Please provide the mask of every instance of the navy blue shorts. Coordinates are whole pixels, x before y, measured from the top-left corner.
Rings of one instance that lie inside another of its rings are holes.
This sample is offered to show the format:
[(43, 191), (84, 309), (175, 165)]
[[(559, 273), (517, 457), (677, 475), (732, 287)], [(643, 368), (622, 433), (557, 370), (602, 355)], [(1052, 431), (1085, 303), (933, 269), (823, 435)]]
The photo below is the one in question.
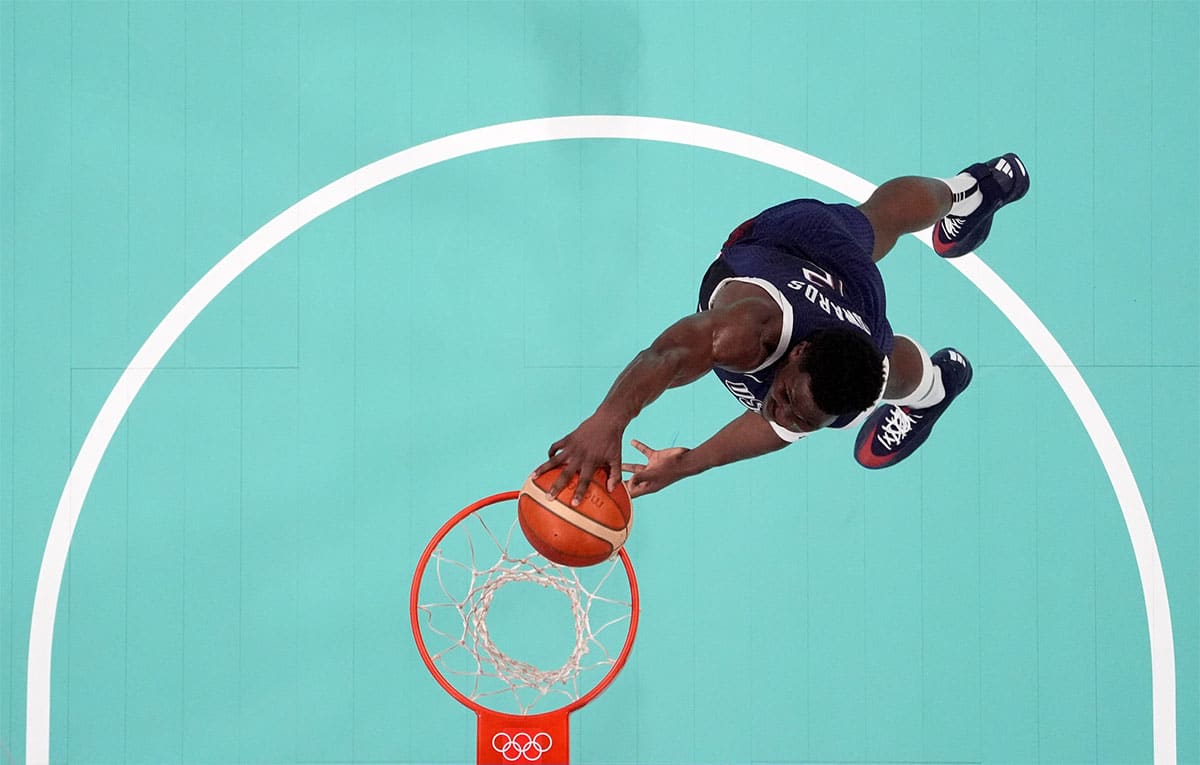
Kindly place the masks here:
[(736, 244), (747, 245), (754, 244), (794, 251), (798, 255), (835, 271), (850, 270), (843, 278), (850, 278), (865, 267), (867, 278), (877, 277), (878, 270), (872, 259), (875, 240), (873, 228), (864, 214), (854, 206), (842, 203), (830, 204), (813, 199), (797, 199), (770, 208), (735, 228), (722, 247), (723, 253)]

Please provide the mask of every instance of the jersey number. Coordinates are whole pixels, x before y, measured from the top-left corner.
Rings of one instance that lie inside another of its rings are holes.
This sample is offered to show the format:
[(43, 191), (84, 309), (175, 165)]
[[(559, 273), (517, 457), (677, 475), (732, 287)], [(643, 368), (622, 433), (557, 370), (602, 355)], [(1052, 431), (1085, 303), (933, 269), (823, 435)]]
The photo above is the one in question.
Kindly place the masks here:
[(814, 265), (810, 264), (809, 266), (804, 267), (802, 271), (805, 280), (814, 285), (826, 287), (834, 291), (841, 296), (845, 296), (842, 280), (835, 277), (829, 272)]

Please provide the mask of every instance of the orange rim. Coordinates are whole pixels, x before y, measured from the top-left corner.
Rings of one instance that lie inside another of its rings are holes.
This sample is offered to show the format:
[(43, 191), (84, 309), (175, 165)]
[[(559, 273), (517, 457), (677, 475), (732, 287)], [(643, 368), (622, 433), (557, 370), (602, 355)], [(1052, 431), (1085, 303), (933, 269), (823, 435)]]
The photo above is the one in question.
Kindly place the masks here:
[[(438, 669), (431, 658), (424, 641), (418, 619), (419, 582), (438, 543), (460, 522), (483, 507), (507, 501), (515, 501), (520, 494), (516, 490), (493, 495), (478, 501), (459, 511), (442, 526), (427, 545), (417, 563), (410, 592), (410, 621), (415, 642), (420, 656), (434, 678), (443, 689), (462, 704), (478, 713), (503, 714), (490, 709), (471, 699), (450, 684)], [(631, 612), (628, 632), (621, 650), (609, 671), (600, 682), (585, 694), (561, 708), (544, 712), (539, 714), (570, 713), (589, 703), (611, 684), (626, 662), (631, 652), (638, 626), (640, 607), (638, 587), (632, 563), (623, 547), (618, 553), (624, 568), (630, 588)]]

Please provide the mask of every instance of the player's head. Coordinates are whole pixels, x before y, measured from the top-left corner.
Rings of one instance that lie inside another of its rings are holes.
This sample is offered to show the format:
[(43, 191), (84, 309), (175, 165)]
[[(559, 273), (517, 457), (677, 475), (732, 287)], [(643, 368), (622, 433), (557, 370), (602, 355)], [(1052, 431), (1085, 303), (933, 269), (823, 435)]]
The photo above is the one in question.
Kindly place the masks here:
[(829, 425), (840, 416), (862, 412), (875, 404), (884, 385), (883, 356), (864, 334), (852, 330), (830, 329), (813, 332), (788, 352), (788, 363), (780, 368), (764, 402), (764, 415), (783, 427), (798, 431), (812, 431)]

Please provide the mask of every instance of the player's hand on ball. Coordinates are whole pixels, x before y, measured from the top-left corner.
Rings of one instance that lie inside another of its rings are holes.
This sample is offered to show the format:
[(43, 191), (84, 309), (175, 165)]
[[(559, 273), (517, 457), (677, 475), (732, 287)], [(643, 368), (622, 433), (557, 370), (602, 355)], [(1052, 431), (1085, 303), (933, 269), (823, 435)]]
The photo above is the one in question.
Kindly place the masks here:
[(647, 464), (639, 464), (625, 463), (621, 465), (623, 471), (633, 475), (625, 481), (631, 497), (636, 497), (658, 491), (683, 477), (684, 473), (681, 469), (681, 457), (690, 450), (684, 447), (674, 447), (658, 450), (654, 449), (635, 439), (630, 443), (647, 458)]
[(620, 481), (622, 427), (619, 422), (600, 415), (593, 415), (581, 423), (574, 431), (551, 445), (548, 453), (549, 459), (533, 471), (535, 477), (555, 467), (563, 466), (562, 472), (551, 488), (550, 494), (556, 496), (576, 476), (580, 477), (571, 504), (577, 506), (583, 497), (596, 469), (607, 469), (609, 477), (607, 490), (612, 491)]

